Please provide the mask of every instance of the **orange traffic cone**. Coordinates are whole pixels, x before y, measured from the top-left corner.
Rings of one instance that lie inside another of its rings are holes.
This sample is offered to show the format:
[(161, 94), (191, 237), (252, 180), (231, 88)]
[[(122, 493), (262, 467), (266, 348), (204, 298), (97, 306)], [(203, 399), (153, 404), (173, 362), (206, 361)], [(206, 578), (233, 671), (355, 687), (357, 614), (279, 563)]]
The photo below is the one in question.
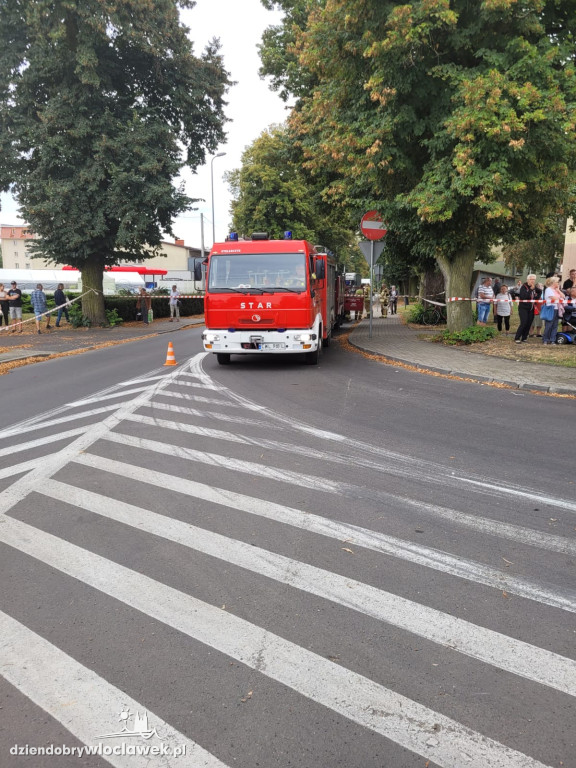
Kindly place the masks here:
[(173, 347), (172, 342), (168, 342), (168, 347), (166, 361), (163, 366), (173, 366), (178, 364), (175, 358), (174, 348)]

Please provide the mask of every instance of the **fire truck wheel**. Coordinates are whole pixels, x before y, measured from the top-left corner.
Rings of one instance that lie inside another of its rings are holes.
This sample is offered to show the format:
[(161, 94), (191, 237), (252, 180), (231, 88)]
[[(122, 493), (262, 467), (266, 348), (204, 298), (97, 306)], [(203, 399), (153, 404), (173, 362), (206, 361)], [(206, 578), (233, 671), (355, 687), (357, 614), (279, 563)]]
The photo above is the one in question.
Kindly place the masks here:
[(315, 351), (307, 353), (305, 353), (304, 358), (305, 364), (310, 365), (316, 365), (320, 362), (322, 347), (322, 343), (320, 343)]
[(231, 361), (230, 358), (230, 354), (222, 353), (217, 353), (216, 355), (218, 363), (221, 365), (229, 365)]
[(322, 340), (322, 346), (325, 347), (325, 348), (330, 346), (331, 340), (331, 335), (328, 335), (327, 338)]

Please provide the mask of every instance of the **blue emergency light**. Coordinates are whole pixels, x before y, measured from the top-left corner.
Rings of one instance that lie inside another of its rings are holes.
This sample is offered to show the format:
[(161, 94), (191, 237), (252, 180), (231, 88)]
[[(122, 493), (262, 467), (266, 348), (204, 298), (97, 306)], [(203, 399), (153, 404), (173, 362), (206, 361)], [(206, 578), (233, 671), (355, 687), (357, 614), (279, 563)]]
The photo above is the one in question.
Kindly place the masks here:
[(236, 232), (231, 232), (229, 235), (229, 241), (236, 242), (238, 241), (238, 233)]
[(284, 234), (284, 240), (291, 240), (292, 238), (292, 231), (285, 231)]

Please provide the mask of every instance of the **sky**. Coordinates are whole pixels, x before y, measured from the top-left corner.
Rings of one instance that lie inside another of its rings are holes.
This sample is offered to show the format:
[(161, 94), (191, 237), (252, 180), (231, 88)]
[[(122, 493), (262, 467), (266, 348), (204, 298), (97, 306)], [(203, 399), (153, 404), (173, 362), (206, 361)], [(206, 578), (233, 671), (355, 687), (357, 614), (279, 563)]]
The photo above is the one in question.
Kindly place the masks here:
[[(230, 74), (230, 80), (238, 82), (228, 92), (226, 114), (230, 121), (226, 124), (227, 142), (219, 147), (216, 153), (225, 152), (224, 156), (215, 158), (213, 164), (215, 226), (216, 240), (222, 240), (229, 231), (231, 196), (223, 177), (225, 172), (241, 167), (241, 154), (270, 124), (283, 122), (287, 115), (286, 106), (277, 95), (269, 89), (267, 81), (261, 80), (258, 74), (260, 63), (257, 46), (266, 27), (280, 22), (281, 13), (267, 11), (258, 0), (197, 0), (196, 7), (182, 11), (182, 21), (190, 30), (189, 36), (194, 45), (194, 53), (199, 56), (212, 38), (220, 38), (225, 67)], [(204, 244), (207, 249), (212, 243), (211, 164), (209, 156), (207, 164), (193, 174), (187, 169), (182, 175), (187, 196), (206, 200), (196, 204), (197, 210), (192, 210), (175, 220), (174, 231), (177, 237), (184, 240), (186, 245), (200, 248), (201, 242), (200, 213), (204, 215)], [(23, 219), (19, 216), (17, 203), (11, 196), (3, 194), (1, 200), (0, 221), (4, 224), (22, 223)]]

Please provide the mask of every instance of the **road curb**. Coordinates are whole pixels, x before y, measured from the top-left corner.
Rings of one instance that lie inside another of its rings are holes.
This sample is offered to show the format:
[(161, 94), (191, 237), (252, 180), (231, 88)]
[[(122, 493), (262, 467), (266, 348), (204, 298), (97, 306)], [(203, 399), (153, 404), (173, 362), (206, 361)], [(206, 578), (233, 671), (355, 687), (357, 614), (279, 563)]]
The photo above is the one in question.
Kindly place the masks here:
[(423, 365), (416, 362), (384, 354), (363, 346), (349, 338), (350, 345), (363, 352), (383, 359), (392, 364), (396, 363), (408, 366), (424, 373), (428, 372), (465, 379), (471, 383), (499, 385), (512, 389), (520, 389), (528, 391), (541, 392), (545, 394), (554, 394), (576, 396), (576, 388), (571, 388), (534, 384), (523, 382), (519, 382), (478, 375), (450, 369)]

